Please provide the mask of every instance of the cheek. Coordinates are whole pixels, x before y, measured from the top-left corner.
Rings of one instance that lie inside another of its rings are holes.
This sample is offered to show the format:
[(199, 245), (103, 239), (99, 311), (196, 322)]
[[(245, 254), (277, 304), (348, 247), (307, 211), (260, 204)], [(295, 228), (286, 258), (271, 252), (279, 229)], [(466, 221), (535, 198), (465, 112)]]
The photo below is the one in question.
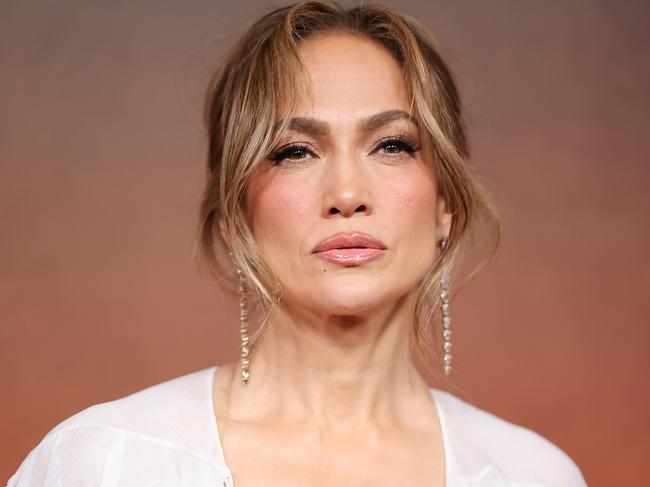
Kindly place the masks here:
[(434, 264), (436, 256), (436, 204), (437, 194), (435, 185), (422, 174), (417, 177), (402, 179), (392, 185), (391, 191), (386, 193), (387, 212), (391, 212), (391, 219), (394, 223), (396, 250), (396, 260), (397, 266), (400, 270), (401, 280), (405, 280), (408, 286), (412, 285), (413, 280), (419, 282)]
[(419, 231), (418, 236), (425, 238), (429, 235), (428, 230), (433, 235), (435, 230), (436, 206), (437, 194), (435, 180), (429, 175), (420, 171), (415, 170), (408, 174), (403, 174), (397, 177), (383, 179), (381, 186), (381, 205), (380, 212), (391, 215), (391, 220), (396, 223), (398, 231), (408, 237), (413, 237), (413, 231)]
[(253, 188), (254, 199), (249, 201), (252, 216), (251, 221), (253, 235), (263, 255), (276, 254), (281, 253), (287, 255), (292, 254), (283, 250), (299, 244), (298, 236), (302, 234), (299, 229), (307, 226), (309, 222), (309, 216), (314, 214), (312, 209), (308, 191), (302, 184), (291, 184), (290, 180), (283, 180), (270, 178), (264, 184)]
[(383, 178), (381, 201), (382, 208), (378, 208), (378, 213), (386, 216), (386, 221), (390, 222), (395, 253), (391, 268), (397, 272), (393, 279), (395, 285), (408, 287), (421, 280), (434, 264), (436, 256), (436, 215), (437, 185), (432, 173), (414, 169), (391, 178)]

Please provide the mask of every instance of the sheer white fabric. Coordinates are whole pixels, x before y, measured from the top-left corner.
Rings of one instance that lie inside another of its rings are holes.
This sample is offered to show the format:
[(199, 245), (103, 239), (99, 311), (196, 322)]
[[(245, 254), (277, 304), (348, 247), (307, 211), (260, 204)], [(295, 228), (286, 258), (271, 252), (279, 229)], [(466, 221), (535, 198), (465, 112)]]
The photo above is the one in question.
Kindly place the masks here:
[[(161, 383), (122, 398), (92, 406), (72, 416), (55, 426), (28, 455), (8, 482), (8, 487), (119, 487), (213, 487), (217, 486), (234, 487), (232, 474), (225, 463), (212, 406), (212, 378), (218, 367), (214, 366)], [(445, 450), (446, 487), (587, 487), (581, 471), (569, 456), (557, 446), (530, 429), (508, 422), (474, 406), (447, 392), (437, 389), (430, 389), (439, 414)]]

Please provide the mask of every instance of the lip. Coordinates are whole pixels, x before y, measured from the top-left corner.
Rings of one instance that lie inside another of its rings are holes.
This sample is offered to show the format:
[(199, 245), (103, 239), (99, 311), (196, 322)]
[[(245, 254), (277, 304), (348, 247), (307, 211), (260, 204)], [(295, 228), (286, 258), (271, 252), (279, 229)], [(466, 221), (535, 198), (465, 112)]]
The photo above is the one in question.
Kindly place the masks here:
[(360, 232), (346, 232), (332, 235), (318, 243), (312, 250), (312, 254), (316, 256), (341, 265), (348, 266), (359, 265), (374, 259), (384, 254), (387, 248), (383, 242), (366, 233)]

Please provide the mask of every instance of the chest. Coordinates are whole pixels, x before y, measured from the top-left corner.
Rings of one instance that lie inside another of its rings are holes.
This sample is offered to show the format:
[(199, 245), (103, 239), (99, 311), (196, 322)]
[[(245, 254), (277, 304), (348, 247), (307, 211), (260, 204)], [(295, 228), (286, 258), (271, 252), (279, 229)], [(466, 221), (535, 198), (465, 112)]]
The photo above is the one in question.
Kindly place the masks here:
[(287, 431), (283, 435), (259, 433), (254, 434), (246, 428), (232, 428), (222, 441), (226, 462), (232, 473), (234, 487), (257, 487), (265, 485), (281, 485), (285, 487), (325, 487), (340, 486), (353, 487), (370, 486), (377, 487), (402, 485), (434, 487), (444, 487), (444, 452), (435, 434), (425, 435), (399, 434), (381, 441), (343, 440), (324, 443), (302, 439)]

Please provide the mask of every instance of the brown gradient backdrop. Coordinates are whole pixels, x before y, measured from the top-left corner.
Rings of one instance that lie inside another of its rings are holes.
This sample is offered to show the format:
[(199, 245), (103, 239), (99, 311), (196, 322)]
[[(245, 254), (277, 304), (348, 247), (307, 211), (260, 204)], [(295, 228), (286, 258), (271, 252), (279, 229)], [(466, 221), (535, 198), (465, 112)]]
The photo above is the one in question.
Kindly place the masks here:
[[(1, 416), (0, 480), (8, 478), (31, 448), (58, 422), (89, 405), (120, 397), (155, 383), (237, 357), (237, 304), (199, 277), (190, 259), (204, 164), (205, 142), (201, 124), (201, 95), (215, 60), (254, 19), (278, 2), (252, 2), (234, 7), (219, 1), (57, 2), (12, 1), (0, 5), (0, 346)], [(494, 190), (503, 212), (504, 240), (499, 260), (453, 300), (456, 375), (446, 388), (484, 409), (540, 432), (574, 457), (591, 486), (636, 485), (646, 476), (650, 428), (648, 286), (650, 149), (648, 130), (650, 59), (647, 3), (574, 0), (555, 3), (499, 1), (389, 2), (416, 17), (433, 30), (457, 76), (468, 112), (474, 162)]]

